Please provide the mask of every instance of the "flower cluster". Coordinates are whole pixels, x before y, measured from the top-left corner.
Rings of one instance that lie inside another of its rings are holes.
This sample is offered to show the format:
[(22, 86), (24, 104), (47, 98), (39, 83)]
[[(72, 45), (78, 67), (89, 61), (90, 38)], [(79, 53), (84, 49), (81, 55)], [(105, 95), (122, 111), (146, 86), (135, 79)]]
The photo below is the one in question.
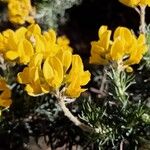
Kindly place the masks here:
[(26, 22), (30, 23), (34, 23), (34, 19), (32, 15), (30, 14), (33, 12), (33, 8), (32, 8), (30, 0), (8, 0), (8, 13), (9, 21), (15, 24), (24, 24)]
[(125, 5), (129, 6), (130, 7), (143, 6), (148, 6), (146, 5), (150, 6), (150, 0), (118, 0)]
[(5, 80), (1, 78), (0, 79), (0, 107), (4, 108), (8, 108), (11, 104), (12, 103), (11, 98), (11, 91), (9, 87), (7, 85)]
[[(14, 31), (10, 29), (9, 29), (5, 31), (0, 34), (0, 51), (3, 55), (5, 59), (18, 62), (19, 63), (24, 64), (28, 64), (32, 56), (36, 53), (43, 53), (45, 57), (49, 55), (53, 56), (54, 55), (56, 54), (59, 48), (58, 49), (58, 45), (61, 45), (61, 48), (65, 47), (67, 45), (67, 41), (63, 37), (64, 44), (61, 40), (61, 39), (58, 40), (58, 44), (55, 43), (56, 39), (56, 36), (54, 31), (52, 30), (50, 30), (42, 35), (40, 27), (36, 24), (33, 24), (28, 27), (29, 28), (22, 27)], [(70, 47), (67, 49), (71, 49)]]
[(27, 28), (22, 27), (18, 29), (18, 30), (14, 32), (11, 30), (4, 31), (1, 36), (1, 40), (4, 42), (1, 42), (0, 49), (4, 56), (6, 58), (10, 60), (18, 60), (18, 62), (27, 65), (22, 72), (18, 73), (18, 82), (26, 85), (25, 88), (29, 95), (36, 96), (42, 94), (51, 92), (59, 90), (60, 87), (64, 89), (63, 92), (66, 95), (70, 97), (79, 97), (80, 93), (87, 90), (81, 87), (87, 84), (90, 79), (90, 75), (89, 71), (84, 71), (83, 64), (81, 59), (79, 55), (72, 55), (72, 49), (69, 45), (69, 40), (64, 36), (58, 37), (58, 39), (54, 30), (50, 30), (47, 32), (42, 33), (40, 28), (37, 24), (33, 24)]
[(110, 63), (117, 63), (115, 64), (120, 65), (124, 68), (122, 69), (127, 69), (128, 71), (132, 71), (132, 68), (129, 66), (131, 65), (138, 64), (142, 58), (144, 53), (148, 50), (147, 49), (145, 37), (143, 34), (140, 34), (138, 38), (127, 28), (123, 27), (118, 27), (115, 31), (113, 36), (113, 40), (111, 40), (111, 30), (109, 30), (108, 31), (107, 26), (101, 26), (99, 30), (99, 39), (100, 40), (91, 42), (92, 47), (91, 48), (91, 52), (90, 63), (95, 64), (100, 64), (102, 65)]

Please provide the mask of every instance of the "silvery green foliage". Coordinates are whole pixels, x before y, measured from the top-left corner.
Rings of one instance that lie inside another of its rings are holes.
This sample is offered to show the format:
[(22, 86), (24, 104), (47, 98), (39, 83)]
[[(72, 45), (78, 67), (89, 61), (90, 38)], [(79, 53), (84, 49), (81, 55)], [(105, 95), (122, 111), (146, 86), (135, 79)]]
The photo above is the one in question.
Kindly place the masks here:
[(58, 24), (62, 24), (62, 23), (66, 22), (67, 18), (65, 16), (65, 11), (70, 8), (81, 3), (82, 0), (42, 0), (44, 1), (37, 2), (36, 8), (37, 10), (36, 15), (36, 19), (39, 24), (43, 25), (43, 28), (46, 29), (51, 27), (53, 28), (57, 28), (58, 26)]
[(59, 112), (62, 110), (58, 107), (58, 104), (53, 101), (55, 100), (48, 97), (45, 97), (45, 103), (44, 101), (41, 105), (36, 108), (35, 113), (40, 116), (41, 115), (45, 116), (50, 122), (54, 122), (56, 118), (60, 117), (59, 116)]

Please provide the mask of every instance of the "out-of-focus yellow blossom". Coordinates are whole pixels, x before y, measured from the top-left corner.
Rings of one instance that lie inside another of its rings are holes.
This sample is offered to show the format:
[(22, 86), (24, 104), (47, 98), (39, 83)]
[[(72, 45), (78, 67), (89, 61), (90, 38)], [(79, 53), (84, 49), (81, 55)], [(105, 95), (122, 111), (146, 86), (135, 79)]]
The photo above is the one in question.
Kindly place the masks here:
[(0, 107), (4, 108), (2, 107), (6, 108), (10, 106), (12, 102), (11, 97), (11, 91), (7, 85), (5, 80), (1, 78), (0, 79)]
[(130, 7), (143, 6), (148, 6), (146, 5), (150, 6), (150, 0), (118, 0), (125, 5), (129, 6)]
[[(106, 36), (105, 36), (108, 32), (106, 27), (104, 26), (102, 26), (99, 30), (104, 32), (102, 33), (99, 32), (100, 37), (99, 41), (93, 42), (90, 44), (92, 45), (91, 52), (90, 63), (101, 64), (107, 64), (110, 62), (114, 62), (118, 64), (121, 63), (124, 69), (127, 69), (128, 71), (132, 71), (132, 69), (129, 65), (138, 64), (147, 50), (146, 42), (145, 37), (143, 34), (140, 34), (138, 38), (127, 28), (123, 27), (118, 27), (115, 31), (113, 37), (113, 41), (110, 40), (110, 34)], [(106, 39), (104, 41), (100, 40), (102, 39)], [(107, 42), (107, 47), (106, 45)]]
[(30, 0), (8, 0), (8, 15), (10, 22), (17, 24), (24, 24), (26, 22), (30, 23), (34, 23), (34, 19), (32, 15), (31, 17), (31, 13), (33, 13), (33, 8), (32, 8)]

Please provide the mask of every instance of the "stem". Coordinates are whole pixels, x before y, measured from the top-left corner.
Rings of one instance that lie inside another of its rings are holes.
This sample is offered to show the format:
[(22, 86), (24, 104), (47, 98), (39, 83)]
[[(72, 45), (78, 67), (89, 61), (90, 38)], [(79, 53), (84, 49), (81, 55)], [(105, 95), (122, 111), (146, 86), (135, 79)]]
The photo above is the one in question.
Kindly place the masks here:
[(139, 26), (140, 33), (141, 33), (145, 34), (146, 30), (145, 16), (145, 14), (146, 6), (140, 6), (140, 28)]
[(123, 86), (124, 88), (124, 85), (122, 85), (121, 80), (121, 74), (122, 72), (118, 69), (116, 72), (115, 82), (116, 86), (116, 90), (118, 90), (116, 92), (119, 98), (123, 105), (126, 100), (126, 96), (125, 93)]
[(74, 116), (66, 106), (64, 100), (64, 98), (59, 94), (60, 95), (56, 95), (58, 102), (58, 103), (60, 107), (64, 113), (65, 116), (68, 117), (69, 120), (73, 122), (73, 123), (84, 131), (89, 132), (94, 132), (94, 128), (91, 127), (81, 122), (80, 121), (77, 117)]
[(115, 68), (112, 68), (111, 77), (112, 75), (111, 80), (113, 81), (115, 90), (116, 99), (117, 99), (121, 102), (122, 106), (122, 109), (125, 110), (128, 103), (128, 94), (126, 92), (127, 83), (126, 74), (123, 68), (122, 63), (123, 62), (118, 62), (117, 67), (118, 68), (113, 69)]
[(140, 15), (140, 11), (139, 8), (136, 7), (134, 8), (136, 12)]
[(104, 71), (104, 75), (103, 75), (101, 84), (100, 89), (100, 93), (104, 93), (106, 82), (107, 80), (106, 79), (107, 75), (105, 69)]
[(107, 90), (107, 82), (106, 84), (107, 80), (107, 72), (106, 74), (107, 71), (104, 67), (104, 71), (102, 72), (104, 72), (101, 80), (101, 87), (100, 85), (99, 89), (97, 89), (93, 87), (90, 88), (91, 91), (97, 94), (98, 94), (99, 99), (100, 98), (105, 97), (107, 93), (106, 94)]
[(122, 140), (120, 144), (120, 150), (123, 150), (123, 146), (124, 140)]

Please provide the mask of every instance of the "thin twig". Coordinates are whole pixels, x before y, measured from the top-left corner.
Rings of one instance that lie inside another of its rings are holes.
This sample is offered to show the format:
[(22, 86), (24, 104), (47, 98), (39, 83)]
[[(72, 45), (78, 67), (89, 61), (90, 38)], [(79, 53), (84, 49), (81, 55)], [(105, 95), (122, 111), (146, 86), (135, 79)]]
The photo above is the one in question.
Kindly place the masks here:
[(102, 77), (101, 81), (101, 85), (99, 89), (97, 89), (93, 87), (90, 88), (91, 91), (97, 94), (100, 94), (97, 96), (102, 97), (106, 96), (106, 91), (107, 87), (106, 89), (107, 85), (106, 83), (107, 81), (107, 74), (105, 69), (104, 71), (104, 75)]
[(106, 79), (107, 75), (105, 71), (104, 74), (102, 78), (100, 89), (100, 93), (103, 93), (105, 88), (105, 85), (107, 80)]
[(102, 94), (99, 89), (93, 88), (95, 87), (91, 87), (90, 90), (94, 93), (98, 94)]
[(122, 140), (120, 144), (120, 150), (124, 150), (123, 149), (124, 140)]
[(136, 7), (134, 8), (136, 12), (140, 15), (140, 11), (138, 7)]
[(146, 30), (146, 26), (145, 17), (146, 6), (139, 6), (139, 8), (137, 7), (134, 8), (137, 13), (139, 14), (140, 18), (140, 24), (139, 29), (140, 33), (141, 33), (145, 34)]

